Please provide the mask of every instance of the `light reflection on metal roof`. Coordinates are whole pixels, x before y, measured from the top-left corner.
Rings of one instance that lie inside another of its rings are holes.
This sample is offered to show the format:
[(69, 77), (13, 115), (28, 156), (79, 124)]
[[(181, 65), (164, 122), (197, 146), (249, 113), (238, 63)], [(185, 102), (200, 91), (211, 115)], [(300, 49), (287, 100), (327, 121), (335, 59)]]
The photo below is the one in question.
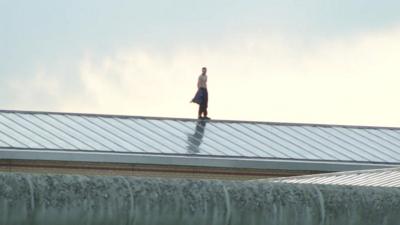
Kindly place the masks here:
[(366, 171), (352, 171), (333, 173), (314, 175), (300, 176), (285, 178), (270, 179), (267, 181), (288, 183), (307, 184), (337, 185), (354, 186), (386, 187), (400, 187), (400, 168), (393, 168), (391, 169), (365, 170)]
[(184, 156), (233, 158), (240, 159), (259, 159), (346, 162), (385, 164), (400, 164), (400, 129), (396, 128), (301, 124), (230, 121), (215, 120), (207, 121), (200, 121), (188, 119), (143, 117), (108, 115), (61, 113), (12, 111), (4, 111), (0, 112), (0, 149), (45, 150), (75, 152), (90, 152), (113, 153), (170, 155)]

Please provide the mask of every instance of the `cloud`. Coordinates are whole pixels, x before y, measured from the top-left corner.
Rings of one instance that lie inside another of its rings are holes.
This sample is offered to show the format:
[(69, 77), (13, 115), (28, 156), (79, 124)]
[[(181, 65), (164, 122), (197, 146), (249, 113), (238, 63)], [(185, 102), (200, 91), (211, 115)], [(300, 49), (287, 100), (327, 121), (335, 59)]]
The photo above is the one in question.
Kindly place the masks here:
[(1, 91), (2, 96), (1, 103), (3, 109), (31, 110), (46, 111), (65, 111), (82, 109), (86, 109), (87, 103), (91, 101), (91, 96), (87, 96), (84, 88), (82, 88), (79, 74), (70, 74), (70, 69), (58, 67), (56, 70), (43, 66), (38, 66), (31, 76), (5, 76), (6, 78)]
[(394, 28), (374, 33), (365, 33), (343, 38), (327, 39), (315, 43), (298, 41), (282, 36), (250, 35), (222, 38), (225, 41), (199, 46), (180, 46), (168, 52), (159, 52), (153, 49), (133, 47), (120, 50), (109, 56), (100, 58), (89, 53), (80, 62), (75, 80), (80, 88), (71, 93), (70, 83), (53, 74), (49, 75), (46, 71), (39, 72), (22, 86), (20, 82), (12, 82), (10, 90), (14, 93), (11, 106), (34, 108), (42, 107), (63, 111), (93, 112), (156, 116), (196, 117), (196, 106), (188, 103), (195, 91), (196, 80), (202, 66), (207, 66), (209, 70), (210, 114), (213, 118), (276, 121), (326, 123), (383, 125), (400, 125), (400, 107), (396, 104), (400, 95), (400, 90), (397, 86), (400, 82), (400, 70), (397, 61), (400, 57), (400, 28)]

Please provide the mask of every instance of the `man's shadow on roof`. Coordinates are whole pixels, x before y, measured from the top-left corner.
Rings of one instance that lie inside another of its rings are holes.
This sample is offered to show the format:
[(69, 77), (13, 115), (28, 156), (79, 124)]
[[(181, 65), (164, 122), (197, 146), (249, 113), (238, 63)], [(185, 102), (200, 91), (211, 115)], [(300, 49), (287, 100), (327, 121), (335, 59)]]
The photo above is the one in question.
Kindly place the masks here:
[(187, 148), (188, 154), (195, 154), (200, 152), (200, 150), (199, 148), (202, 143), (205, 129), (206, 125), (206, 120), (198, 120), (196, 124), (195, 130), (193, 134), (189, 134), (188, 137), (188, 144)]

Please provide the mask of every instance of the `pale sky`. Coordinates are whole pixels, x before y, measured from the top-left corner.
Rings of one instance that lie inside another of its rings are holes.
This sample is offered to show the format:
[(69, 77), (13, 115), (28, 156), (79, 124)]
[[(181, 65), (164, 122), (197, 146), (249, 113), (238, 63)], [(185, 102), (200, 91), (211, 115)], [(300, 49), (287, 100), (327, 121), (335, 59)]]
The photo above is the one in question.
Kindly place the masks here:
[(0, 0), (0, 109), (55, 111), (197, 118), (197, 105), (188, 103), (195, 93), (197, 78), (203, 66), (208, 67), (210, 100), (209, 115), (214, 119), (251, 120), (281, 122), (318, 123), (389, 126), (400, 126), (400, 107), (398, 103), (400, 95), (400, 0), (249, 0), (245, 1), (219, 0), (157, 0), (138, 1), (132, 0)]

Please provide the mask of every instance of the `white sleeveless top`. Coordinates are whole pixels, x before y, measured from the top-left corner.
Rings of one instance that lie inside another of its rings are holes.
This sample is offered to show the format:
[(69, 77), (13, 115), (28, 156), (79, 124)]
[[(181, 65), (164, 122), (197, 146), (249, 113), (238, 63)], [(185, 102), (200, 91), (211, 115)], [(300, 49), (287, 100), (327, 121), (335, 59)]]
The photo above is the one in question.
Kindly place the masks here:
[(198, 88), (207, 88), (207, 75), (200, 75), (198, 79)]

